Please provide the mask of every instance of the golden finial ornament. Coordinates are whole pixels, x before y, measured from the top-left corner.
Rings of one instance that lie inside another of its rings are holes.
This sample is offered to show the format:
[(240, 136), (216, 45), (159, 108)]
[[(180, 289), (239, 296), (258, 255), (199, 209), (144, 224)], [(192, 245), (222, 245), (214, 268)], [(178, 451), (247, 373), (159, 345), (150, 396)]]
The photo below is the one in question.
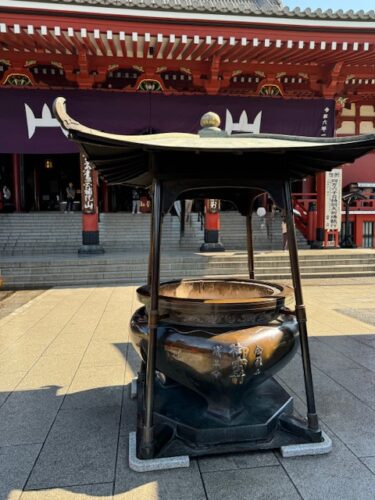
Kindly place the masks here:
[(207, 128), (211, 127), (216, 128), (220, 128), (221, 120), (218, 114), (211, 111), (210, 111), (206, 113), (201, 117), (200, 124), (202, 128)]

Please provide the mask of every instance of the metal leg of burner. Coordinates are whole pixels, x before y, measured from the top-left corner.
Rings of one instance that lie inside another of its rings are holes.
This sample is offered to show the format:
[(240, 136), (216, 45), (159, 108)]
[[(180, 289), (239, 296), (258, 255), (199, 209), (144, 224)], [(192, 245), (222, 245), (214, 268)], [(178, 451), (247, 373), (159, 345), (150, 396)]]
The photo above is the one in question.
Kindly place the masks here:
[(148, 258), (148, 263), (147, 280), (147, 284), (149, 288), (151, 285), (151, 277), (152, 261), (152, 257), (153, 257), (151, 245), (152, 245), (153, 237), (153, 218), (151, 215), (150, 226), (150, 248)]
[(254, 252), (253, 245), (252, 222), (252, 210), (250, 210), (250, 212), (246, 217), (247, 240), (248, 267), (249, 276), (250, 280), (255, 278), (254, 267)]
[(316, 410), (312, 375), (308, 340), (307, 327), (306, 323), (307, 319), (303, 298), (299, 265), (297, 243), (293, 215), (291, 189), (289, 181), (285, 181), (283, 187), (285, 206), (287, 229), (288, 244), (292, 276), (295, 296), (296, 310), (296, 314), (299, 326), (301, 350), (302, 356), (307, 405), (307, 411), (308, 427), (313, 430), (319, 430), (319, 422)]
[(161, 233), (162, 209), (162, 187), (159, 180), (155, 180), (153, 188), (153, 201), (151, 230), (150, 253), (150, 308), (148, 321), (149, 331), (149, 338), (147, 358), (145, 389), (145, 407), (140, 450), (141, 458), (148, 459), (153, 458), (154, 454), (154, 436), (153, 415), (154, 393), (155, 362), (156, 356), (156, 340), (158, 320), (158, 304), (160, 273), (160, 255)]

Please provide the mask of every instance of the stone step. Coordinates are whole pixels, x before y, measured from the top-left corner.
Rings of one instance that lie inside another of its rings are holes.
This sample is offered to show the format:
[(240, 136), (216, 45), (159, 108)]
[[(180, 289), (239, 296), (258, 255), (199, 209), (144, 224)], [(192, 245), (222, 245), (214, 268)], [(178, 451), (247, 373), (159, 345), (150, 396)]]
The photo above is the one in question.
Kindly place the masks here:
[[(4, 288), (36, 288), (54, 286), (83, 286), (88, 285), (99, 286), (121, 284), (143, 284), (146, 279), (146, 275), (131, 274), (127, 276), (116, 276), (111, 278), (102, 276), (101, 275), (88, 278), (72, 278), (61, 276), (51, 277), (41, 276), (40, 280), (34, 276), (30, 276), (29, 279), (25, 278), (8, 280), (5, 284)], [(328, 278), (372, 277), (375, 277), (375, 272), (366, 271), (360, 273), (342, 272), (326, 273), (322, 272), (316, 273), (302, 273), (302, 279)], [(257, 273), (256, 278), (267, 281), (270, 280), (290, 280), (290, 273), (281, 273), (263, 274)], [(215, 276), (247, 278), (247, 274), (239, 273), (235, 275), (222, 273), (207, 273), (206, 276), (215, 277)], [(162, 280), (176, 279), (186, 277), (202, 277), (192, 273), (183, 276), (179, 275), (161, 275)]]
[[(40, 254), (75, 253), (81, 244), (81, 214), (45, 213), (31, 213), (29, 214), (4, 214), (0, 216), (0, 249), (3, 255), (35, 255)], [(143, 252), (149, 248), (150, 214), (135, 216), (128, 213), (117, 213), (115, 214), (100, 214), (100, 242), (107, 251), (123, 251), (134, 250), (134, 246)], [(197, 215), (193, 214), (192, 222), (185, 225), (185, 235), (180, 240), (180, 224), (178, 218), (168, 215), (164, 218), (162, 248), (173, 250), (198, 250), (203, 241), (204, 233), (201, 228), (201, 223), (197, 221)], [(246, 242), (244, 218), (238, 214), (229, 212), (222, 212), (222, 241), (227, 249), (242, 250), (246, 249)], [(262, 221), (254, 215), (254, 249), (259, 250), (269, 250), (281, 248), (281, 225), (280, 218), (276, 216), (271, 228), (271, 238), (267, 239), (267, 234)], [(306, 247), (306, 241), (299, 236), (299, 243), (300, 249)]]

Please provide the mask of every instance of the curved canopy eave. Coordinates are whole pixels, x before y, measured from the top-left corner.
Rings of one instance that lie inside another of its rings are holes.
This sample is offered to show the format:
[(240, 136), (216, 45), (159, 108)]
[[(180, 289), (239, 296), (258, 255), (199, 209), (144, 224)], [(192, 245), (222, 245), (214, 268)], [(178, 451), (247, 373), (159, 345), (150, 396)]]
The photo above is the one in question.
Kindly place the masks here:
[(157, 175), (167, 178), (205, 178), (214, 180), (230, 176), (236, 179), (242, 185), (241, 179), (253, 180), (258, 178), (269, 179), (292, 180), (323, 171), (328, 171), (343, 164), (352, 162), (359, 157), (375, 149), (375, 135), (355, 136), (339, 138), (316, 138), (261, 134), (250, 134), (242, 133), (230, 136), (217, 129), (204, 130), (199, 134), (172, 133), (132, 136), (105, 133), (82, 125), (67, 114), (64, 99), (59, 97), (54, 104), (55, 115), (72, 140), (78, 142), (93, 165), (108, 182), (136, 185), (149, 185), (155, 172), (150, 172), (149, 158), (151, 154), (157, 159)]

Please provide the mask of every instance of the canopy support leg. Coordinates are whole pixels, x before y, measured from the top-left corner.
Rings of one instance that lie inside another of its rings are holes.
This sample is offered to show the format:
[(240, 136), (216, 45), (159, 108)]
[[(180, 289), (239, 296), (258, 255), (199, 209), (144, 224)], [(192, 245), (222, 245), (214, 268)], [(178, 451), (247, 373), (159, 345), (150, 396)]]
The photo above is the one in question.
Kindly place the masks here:
[(288, 244), (291, 268), (294, 290), (296, 307), (296, 314), (299, 326), (301, 350), (302, 355), (304, 378), (306, 394), (308, 427), (313, 430), (318, 430), (319, 426), (318, 417), (316, 412), (314, 391), (309, 350), (307, 328), (307, 320), (302, 291), (300, 271), (299, 268), (297, 242), (293, 214), (291, 187), (289, 181), (284, 181), (283, 189), (284, 193), (285, 206), (287, 229)]
[(147, 358), (145, 388), (144, 409), (144, 415), (140, 451), (141, 458), (148, 459), (153, 458), (154, 454), (154, 435), (153, 416), (154, 394), (154, 386), (157, 336), (158, 316), (159, 283), (160, 281), (160, 256), (161, 234), (162, 208), (161, 182), (155, 178), (153, 188), (153, 198), (150, 247), (150, 272), (149, 276), (150, 280), (150, 308), (148, 318), (149, 337)]
[(250, 210), (250, 212), (246, 217), (247, 242), (248, 265), (249, 278), (253, 279), (255, 278), (254, 267), (254, 252), (253, 245), (252, 222), (252, 210)]

